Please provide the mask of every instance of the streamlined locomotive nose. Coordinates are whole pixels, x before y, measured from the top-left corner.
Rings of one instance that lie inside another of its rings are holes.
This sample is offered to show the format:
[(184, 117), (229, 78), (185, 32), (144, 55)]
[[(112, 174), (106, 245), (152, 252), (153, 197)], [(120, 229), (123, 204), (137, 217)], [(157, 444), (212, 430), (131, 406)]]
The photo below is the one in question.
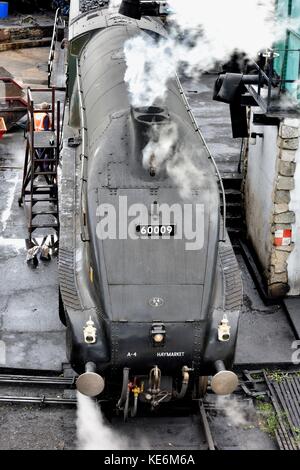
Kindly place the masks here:
[(96, 368), (95, 364), (92, 362), (88, 362), (86, 365), (86, 372), (82, 374), (77, 378), (76, 385), (78, 391), (83, 394), (90, 397), (94, 397), (100, 394), (104, 389), (105, 384), (104, 380), (100, 375), (95, 372)]

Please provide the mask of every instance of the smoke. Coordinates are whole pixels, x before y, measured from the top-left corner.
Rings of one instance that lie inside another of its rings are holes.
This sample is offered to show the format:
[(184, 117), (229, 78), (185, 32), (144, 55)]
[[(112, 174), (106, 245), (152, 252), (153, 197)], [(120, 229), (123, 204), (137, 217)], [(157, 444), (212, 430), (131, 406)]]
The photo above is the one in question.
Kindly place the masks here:
[(238, 427), (241, 426), (246, 426), (249, 422), (251, 418), (249, 415), (249, 408), (247, 408), (244, 402), (238, 401), (236, 397), (228, 395), (230, 396), (217, 396), (217, 406), (221, 408), (224, 412), (228, 420), (230, 425)]
[[(157, 175), (164, 170), (173, 181), (178, 188), (180, 196), (184, 199), (190, 198), (192, 188), (198, 185), (201, 180), (203, 173), (193, 161), (193, 149), (189, 147), (186, 143), (182, 143), (179, 137), (178, 126), (174, 121), (169, 123), (161, 125), (155, 125), (150, 129), (149, 142), (143, 150), (143, 165), (146, 170), (154, 169)], [(198, 158), (199, 161), (199, 153)]]
[(173, 12), (168, 19), (169, 29), (169, 34), (167, 38), (155, 39), (145, 32), (125, 42), (124, 50), (127, 67), (125, 78), (133, 106), (150, 106), (157, 100), (165, 100), (169, 79), (174, 76), (180, 65), (184, 64), (186, 74), (196, 79), (204, 71), (210, 69), (218, 62), (223, 63), (229, 59), (232, 53), (236, 50), (243, 51), (248, 57), (255, 57), (260, 50), (270, 48), (274, 42), (282, 37), (285, 33), (287, 26), (299, 27), (299, 20), (276, 21), (274, 5), (274, 0), (248, 0), (244, 2), (237, 0), (229, 0), (225, 1), (215, 0), (206, 1), (202, 0), (169, 0), (169, 4)]
[(119, 432), (113, 429), (105, 419), (99, 406), (96, 401), (84, 395), (77, 391), (77, 450), (142, 450), (149, 449), (149, 443), (145, 437), (141, 437), (141, 435), (132, 435), (130, 442), (119, 430)]
[[(299, 103), (296, 97), (291, 94), (281, 94), (280, 96), (280, 100), (278, 104), (281, 111), (283, 110), (288, 111), (295, 111), (297, 110), (299, 114), (300, 110)], [(294, 91), (296, 94), (297, 89), (295, 87)], [(293, 83), (297, 85), (297, 81)]]
[(178, 133), (178, 129), (176, 124), (173, 122), (168, 124), (160, 126), (155, 124), (151, 129), (150, 134), (150, 138), (149, 142), (143, 151), (143, 165), (145, 169), (152, 167), (154, 167), (158, 173), (160, 172), (162, 167), (166, 162), (170, 158), (177, 152)]
[(109, 0), (109, 9), (112, 9), (119, 8), (122, 0)]
[(122, 450), (129, 449), (129, 445), (126, 439), (111, 428), (105, 421), (100, 409), (95, 401), (88, 397), (83, 395), (79, 392), (77, 392), (77, 448), (81, 450)]
[(158, 42), (153, 38), (144, 33), (125, 42), (124, 51), (127, 67), (124, 80), (127, 84), (131, 100), (131, 104), (135, 107), (150, 106), (158, 99), (164, 100), (167, 90), (167, 81), (175, 74), (180, 58), (180, 53), (181, 45), (176, 43), (173, 38), (163, 39)]

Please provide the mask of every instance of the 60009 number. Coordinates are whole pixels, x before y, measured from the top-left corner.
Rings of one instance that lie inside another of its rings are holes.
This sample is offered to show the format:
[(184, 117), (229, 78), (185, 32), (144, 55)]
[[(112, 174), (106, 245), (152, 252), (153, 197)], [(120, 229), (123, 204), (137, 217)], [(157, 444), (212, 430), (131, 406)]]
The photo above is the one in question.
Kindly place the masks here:
[(136, 232), (143, 236), (174, 236), (175, 234), (175, 225), (137, 225), (136, 228)]

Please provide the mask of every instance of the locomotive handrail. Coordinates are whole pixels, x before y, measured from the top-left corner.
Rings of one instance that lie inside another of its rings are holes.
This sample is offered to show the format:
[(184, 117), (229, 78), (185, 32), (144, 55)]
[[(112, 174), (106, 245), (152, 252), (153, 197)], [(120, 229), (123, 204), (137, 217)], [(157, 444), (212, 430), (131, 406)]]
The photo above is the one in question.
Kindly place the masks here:
[(217, 177), (218, 177), (221, 189), (223, 202), (223, 222), (222, 239), (219, 241), (226, 242), (226, 215), (227, 211), (226, 204), (226, 198), (224, 186), (222, 178), (214, 158), (211, 152), (208, 147), (201, 131), (197, 123), (194, 115), (188, 102), (181, 84), (177, 72), (176, 75), (176, 79), (178, 87), (188, 113), (195, 127), (195, 131), (196, 131), (202, 143), (205, 147), (213, 164), (216, 171)]
[(82, 140), (81, 145), (82, 150), (81, 155), (81, 167), (80, 190), (80, 197), (81, 211), (80, 215), (81, 223), (81, 235), (82, 241), (90, 241), (85, 238), (84, 230), (82, 222), (82, 214), (83, 204), (84, 188), (83, 186), (86, 181), (85, 176), (85, 170), (87, 158), (86, 146), (87, 144), (87, 130), (86, 121), (82, 96), (81, 80), (80, 79), (81, 77), (79, 61), (78, 58), (76, 64), (77, 78), (77, 82), (79, 98), (80, 117), (81, 123), (81, 136)]

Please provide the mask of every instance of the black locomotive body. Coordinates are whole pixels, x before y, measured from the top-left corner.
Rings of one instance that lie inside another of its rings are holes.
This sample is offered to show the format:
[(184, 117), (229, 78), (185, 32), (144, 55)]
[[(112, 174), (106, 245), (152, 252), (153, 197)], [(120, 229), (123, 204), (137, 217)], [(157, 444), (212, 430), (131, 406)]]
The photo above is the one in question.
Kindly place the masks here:
[[(220, 217), (220, 199), (216, 172), (206, 146), (192, 119), (180, 84), (176, 77), (169, 81), (165, 102), (148, 107), (132, 108), (124, 76), (126, 69), (123, 48), (127, 40), (141, 33), (156, 38), (167, 35), (163, 25), (158, 18), (130, 19), (106, 8), (100, 8), (91, 13), (80, 13), (80, 1), (71, 1), (68, 73), (68, 105), (65, 117), (60, 200), (61, 223), (59, 268), (60, 276), (60, 314), (67, 327), (67, 346), (70, 363), (79, 376), (77, 384), (79, 390), (91, 396), (101, 394), (112, 397), (116, 391), (120, 396), (119, 407), (125, 406), (131, 393), (136, 403), (140, 399), (153, 405), (183, 397), (191, 392), (203, 377), (213, 375), (212, 386), (216, 393), (230, 393), (237, 384), (236, 375), (229, 371), (233, 363), (242, 293), (241, 279), (235, 256)], [(186, 171), (179, 161), (177, 180), (163, 168), (156, 172), (155, 163), (143, 163), (143, 151), (151, 139), (152, 131), (158, 132), (171, 125), (176, 127), (176, 140), (195, 170), (188, 196), (182, 198), (180, 170)], [(169, 218), (162, 219), (161, 206), (176, 210), (194, 220), (198, 213), (199, 248), (194, 247), (184, 231), (181, 237), (177, 236), (180, 228), (171, 209)], [(125, 230), (124, 214), (129, 214), (136, 203), (145, 207), (145, 214), (137, 216), (131, 224), (132, 237)], [(111, 236), (102, 236), (101, 223), (106, 216), (115, 223)]]

